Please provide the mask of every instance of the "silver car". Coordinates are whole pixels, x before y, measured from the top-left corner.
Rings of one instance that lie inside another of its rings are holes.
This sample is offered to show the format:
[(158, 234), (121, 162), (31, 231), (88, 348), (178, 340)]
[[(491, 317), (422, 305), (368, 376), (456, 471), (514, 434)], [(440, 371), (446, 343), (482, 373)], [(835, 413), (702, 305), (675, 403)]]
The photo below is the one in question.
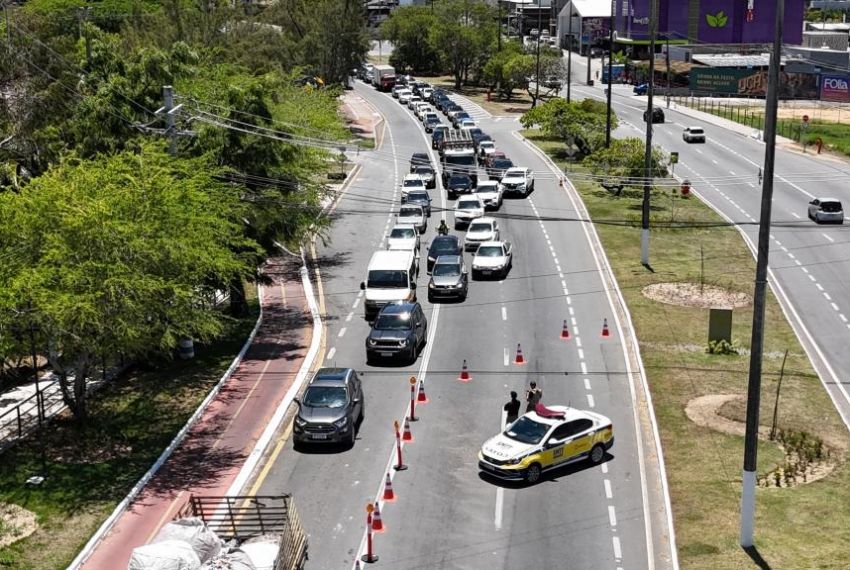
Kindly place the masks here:
[(415, 226), (418, 231), (423, 234), (427, 227), (427, 217), (422, 207), (418, 205), (402, 205), (397, 216), (397, 222), (399, 225), (408, 224)]
[(465, 301), (468, 291), (468, 274), (462, 255), (444, 255), (437, 258), (432, 270), (432, 275), (428, 285), (428, 297), (430, 303), (438, 298), (456, 298)]
[(833, 198), (816, 198), (809, 203), (808, 208), (808, 217), (818, 223), (834, 223), (843, 224), (844, 218), (843, 208), (840, 200)]

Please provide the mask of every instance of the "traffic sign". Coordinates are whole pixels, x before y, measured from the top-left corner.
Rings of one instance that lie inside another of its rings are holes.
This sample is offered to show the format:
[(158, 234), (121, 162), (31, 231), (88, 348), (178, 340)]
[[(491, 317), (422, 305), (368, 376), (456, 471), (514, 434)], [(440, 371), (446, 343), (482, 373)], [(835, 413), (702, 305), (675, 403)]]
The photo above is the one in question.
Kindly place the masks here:
[(671, 164), (677, 164), (679, 160), (679, 153), (676, 151), (674, 151), (670, 153), (670, 160)]

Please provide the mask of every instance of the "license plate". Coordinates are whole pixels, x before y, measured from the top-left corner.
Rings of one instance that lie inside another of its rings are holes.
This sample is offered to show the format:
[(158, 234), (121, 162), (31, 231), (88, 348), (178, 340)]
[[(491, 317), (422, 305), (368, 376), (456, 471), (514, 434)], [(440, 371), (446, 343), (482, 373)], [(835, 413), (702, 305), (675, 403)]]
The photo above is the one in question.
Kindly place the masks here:
[(492, 273), (492, 270), (482, 270), (482, 274), (488, 275)]
[(385, 357), (392, 357), (394, 353), (390, 352), (379, 352), (380, 356)]
[(315, 433), (310, 435), (312, 439), (320, 440), (324, 440), (328, 439), (328, 435), (323, 433)]

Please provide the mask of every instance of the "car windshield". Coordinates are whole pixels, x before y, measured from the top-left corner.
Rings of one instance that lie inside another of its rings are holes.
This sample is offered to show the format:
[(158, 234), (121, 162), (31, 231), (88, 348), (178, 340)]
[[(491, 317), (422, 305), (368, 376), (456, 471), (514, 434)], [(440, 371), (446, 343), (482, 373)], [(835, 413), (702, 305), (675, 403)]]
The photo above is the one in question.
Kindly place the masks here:
[(471, 210), (480, 208), (479, 202), (475, 201), (460, 201), (457, 205), (457, 209), (462, 210)]
[(842, 206), (840, 202), (834, 201), (828, 202), (821, 202), (821, 210), (828, 213), (837, 213), (842, 211)]
[(429, 251), (432, 257), (443, 254), (450, 253), (457, 253), (458, 249), (456, 241), (452, 239), (441, 240), (437, 239), (433, 241)]
[(374, 329), (381, 330), (408, 330), (412, 327), (409, 313), (398, 314), (392, 313), (394, 314), (383, 314), (379, 315), (374, 325)]
[(424, 192), (420, 191), (416, 191), (408, 194), (408, 199), (407, 197), (408, 202), (427, 202), (429, 198), (428, 194)]
[(407, 288), (408, 284), (407, 273), (404, 271), (382, 270), (371, 270), (368, 275), (367, 286), (371, 288)]
[(418, 217), (422, 216), (421, 208), (417, 207), (413, 208), (413, 207), (406, 208), (402, 207), (399, 214), (399, 217)]
[(703, 129), (701, 128), (690, 128), (689, 131), (692, 134), (703, 134)]
[(513, 423), (505, 430), (504, 435), (513, 440), (528, 444), (538, 444), (545, 436), (549, 429), (549, 425), (537, 422), (528, 418), (527, 416), (523, 416)]
[(433, 175), (433, 169), (429, 166), (421, 166), (421, 165), (415, 167), (415, 171), (417, 174), (432, 175)]
[(444, 263), (442, 264), (436, 264), (433, 269), (433, 276), (460, 276), (460, 267), (458, 264), (450, 263)]
[(479, 184), (477, 188), (474, 190), (477, 192), (495, 192), (496, 190), (496, 185), (494, 184)]
[(462, 185), (469, 185), (471, 182), (469, 178), (465, 176), (452, 176), (449, 181), (449, 186)]
[(404, 179), (403, 182), (403, 186), (406, 187), (419, 187), (423, 185), (423, 183), (421, 179), (417, 178), (413, 178), (409, 179)]
[(345, 406), (347, 402), (347, 396), (345, 387), (327, 386), (310, 386), (306, 391), (302, 400), (303, 405), (314, 408), (341, 408)]
[(468, 232), (487, 232), (492, 231), (492, 226), (488, 223), (482, 223), (472, 223), (468, 229)]
[(491, 141), (483, 141), (480, 143), (480, 147), (486, 150), (495, 148), (495, 144)]
[(410, 239), (415, 238), (415, 232), (413, 228), (395, 228), (391, 231), (390, 238), (403, 239)]
[(498, 246), (481, 246), (477, 249), (476, 256), (483, 257), (499, 257), (503, 255), (502, 247)]

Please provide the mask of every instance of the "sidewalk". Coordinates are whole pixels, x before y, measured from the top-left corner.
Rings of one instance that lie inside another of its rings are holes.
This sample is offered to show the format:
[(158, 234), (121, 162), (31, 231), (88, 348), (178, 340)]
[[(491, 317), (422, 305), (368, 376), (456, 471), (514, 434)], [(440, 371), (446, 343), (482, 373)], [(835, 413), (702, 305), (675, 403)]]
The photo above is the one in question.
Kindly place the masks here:
[(89, 558), (83, 562), (82, 569), (105, 570), (126, 568), (132, 549), (150, 541), (164, 523), (170, 521), (192, 494), (223, 495), (227, 493), (245, 461), (291, 386), (311, 343), (312, 320), (300, 277), (300, 260), (295, 258), (276, 258), (269, 261), (264, 271), (274, 283), (263, 287), (262, 322), (252, 343), (242, 361), (173, 453), (95, 547)]

